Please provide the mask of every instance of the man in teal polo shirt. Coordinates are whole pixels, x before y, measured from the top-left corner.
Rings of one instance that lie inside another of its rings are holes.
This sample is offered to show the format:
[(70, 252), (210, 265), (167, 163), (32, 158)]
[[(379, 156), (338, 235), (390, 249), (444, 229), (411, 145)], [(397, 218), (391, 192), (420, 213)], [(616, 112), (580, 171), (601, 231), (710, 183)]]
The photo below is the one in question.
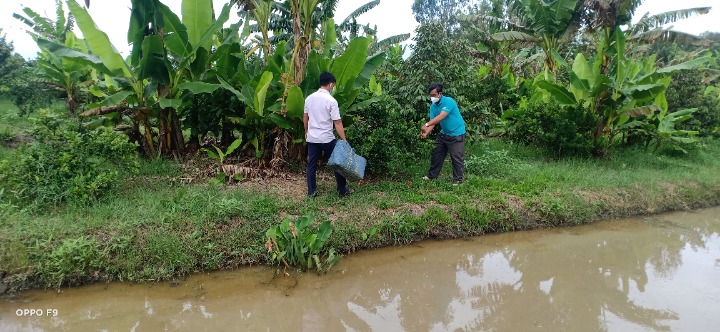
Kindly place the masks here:
[(422, 133), (421, 138), (425, 139), (438, 123), (441, 127), (440, 133), (434, 142), (435, 146), (431, 154), (431, 161), (430, 168), (427, 175), (422, 179), (429, 180), (437, 178), (442, 168), (443, 163), (449, 151), (451, 157), (453, 172), (453, 185), (459, 184), (463, 181), (464, 161), (464, 146), (466, 130), (464, 121), (456, 102), (451, 98), (443, 95), (443, 86), (435, 82), (429, 86), (428, 90), (432, 102), (429, 115), (430, 119), (421, 129)]

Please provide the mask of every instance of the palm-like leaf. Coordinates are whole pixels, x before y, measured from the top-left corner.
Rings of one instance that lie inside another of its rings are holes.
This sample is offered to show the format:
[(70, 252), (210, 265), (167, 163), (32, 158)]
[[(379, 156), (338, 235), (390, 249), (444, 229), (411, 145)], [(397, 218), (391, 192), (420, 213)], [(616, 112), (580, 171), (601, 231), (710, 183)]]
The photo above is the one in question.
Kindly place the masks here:
[(523, 32), (515, 31), (507, 31), (503, 32), (496, 33), (491, 35), (491, 38), (496, 41), (502, 42), (506, 41), (511, 42), (528, 42), (532, 43), (540, 41), (538, 38), (532, 35)]
[(405, 33), (407, 34), (402, 34), (391, 36), (377, 42), (371, 45), (371, 52), (373, 53), (383, 51), (389, 47), (396, 44), (400, 43), (410, 38), (410, 33)]
[(282, 41), (290, 41), (293, 37), (294, 36), (290, 33), (283, 33), (279, 34), (276, 34), (270, 37), (269, 38), (269, 42), (274, 45)]
[(380, 2), (380, 0), (375, 0), (367, 3), (357, 8), (343, 20), (340, 26), (344, 26), (348, 24), (352, 21), (354, 20), (361, 15), (371, 10), (377, 6)]
[(459, 15), (458, 20), (462, 22), (469, 22), (473, 23), (481, 21), (490, 22), (515, 30), (522, 31), (528, 33), (532, 33), (523, 23), (515, 22), (507, 18), (496, 17), (489, 15)]
[(635, 25), (631, 27), (632, 34), (636, 34), (643, 33), (670, 23), (696, 16), (709, 13), (711, 7), (699, 7), (697, 8), (691, 8), (672, 11), (662, 13), (650, 16), (647, 12)]
[(698, 36), (678, 31), (662, 29), (663, 28), (657, 28), (650, 31), (639, 33), (627, 39), (630, 41), (641, 42), (651, 44), (660, 41), (685, 45), (690, 45), (704, 47), (710, 46), (712, 42)]
[(18, 14), (13, 14), (13, 18), (14, 17), (29, 26), (33, 31), (29, 33), (35, 37), (39, 36), (51, 40), (58, 40), (58, 38), (55, 38), (55, 31), (53, 22), (49, 19), (42, 16), (33, 10), (27, 7), (22, 10), (29, 18), (24, 17)]
[(55, 31), (56, 35), (62, 35), (65, 33), (66, 19), (65, 14), (63, 8), (62, 0), (56, 0), (56, 14), (57, 20), (55, 23)]
[(79, 26), (92, 52), (98, 56), (103, 62), (105, 66), (113, 72), (127, 78), (135, 77), (119, 53), (111, 43), (108, 36), (96, 26), (94, 21), (91, 17), (88, 12), (73, 0), (67, 1), (70, 10), (76, 18)]

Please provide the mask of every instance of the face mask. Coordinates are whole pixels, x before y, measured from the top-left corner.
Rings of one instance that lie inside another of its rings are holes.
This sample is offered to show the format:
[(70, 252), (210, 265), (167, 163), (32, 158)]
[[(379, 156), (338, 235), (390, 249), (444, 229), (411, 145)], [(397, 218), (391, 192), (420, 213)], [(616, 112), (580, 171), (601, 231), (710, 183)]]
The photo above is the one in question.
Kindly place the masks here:
[(439, 102), (440, 98), (438, 97), (431, 97), (431, 101), (432, 103), (436, 103)]

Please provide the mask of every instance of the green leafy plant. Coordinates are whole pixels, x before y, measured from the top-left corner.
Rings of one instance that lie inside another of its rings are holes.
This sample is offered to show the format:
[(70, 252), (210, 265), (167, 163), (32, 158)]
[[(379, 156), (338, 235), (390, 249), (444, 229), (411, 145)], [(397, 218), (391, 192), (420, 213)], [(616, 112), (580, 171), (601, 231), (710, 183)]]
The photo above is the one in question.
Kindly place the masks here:
[(224, 152), (218, 147), (213, 144), (215, 151), (205, 148), (201, 149), (206, 152), (209, 157), (217, 160), (220, 166), (222, 167), (227, 156), (233, 153), (242, 143), (242, 138), (237, 138)]
[(641, 60), (630, 58), (626, 53), (626, 36), (619, 29), (606, 44), (600, 43), (593, 59), (589, 60), (582, 54), (578, 54), (571, 66), (563, 64), (569, 76), (570, 84), (566, 86), (545, 80), (537, 80), (536, 85), (537, 89), (533, 97), (534, 101), (552, 96), (561, 106), (571, 106), (582, 105), (591, 110), (598, 119), (593, 135), (596, 144), (613, 144), (617, 135), (634, 128), (626, 125), (632, 120), (642, 119), (656, 108), (668, 109), (668, 104), (665, 92), (671, 80), (670, 74), (678, 71), (695, 69), (702, 66), (709, 61), (710, 57), (702, 57), (671, 66), (660, 68), (655, 68), (655, 55)]
[[(217, 173), (215, 178), (210, 179), (210, 183), (214, 185), (218, 185), (225, 182), (228, 176), (225, 172), (223, 166), (225, 165), (224, 162), (227, 156), (233, 153), (242, 143), (242, 138), (238, 138), (223, 152), (218, 146), (212, 145), (215, 151), (205, 148), (201, 149), (206, 152), (209, 157), (217, 160), (219, 165), (219, 172)], [(242, 180), (242, 174), (232, 174), (233, 178), (236, 180)]]
[(315, 230), (313, 227), (313, 219), (308, 216), (303, 216), (294, 222), (287, 218), (282, 221), (279, 225), (272, 227), (266, 231), (266, 240), (265, 247), (271, 255), (271, 260), (279, 264), (281, 263), (287, 268), (294, 267), (304, 271), (311, 269), (315, 267), (318, 273), (326, 272), (335, 264), (340, 260), (340, 256), (336, 254), (334, 248), (330, 248), (325, 254), (325, 247), (332, 232), (332, 227), (329, 221), (322, 222)]
[(664, 145), (669, 145), (676, 150), (686, 153), (688, 152), (681, 146), (688, 146), (698, 142), (697, 136), (700, 132), (689, 130), (684, 130), (676, 128), (676, 126), (687, 120), (692, 119), (692, 115), (698, 109), (686, 109), (671, 113), (665, 108), (660, 109), (655, 107), (654, 112), (647, 117), (647, 119), (630, 122), (625, 127), (631, 129), (633, 134), (640, 136), (645, 138), (646, 148), (653, 144), (654, 146), (653, 152), (657, 152), (660, 147)]

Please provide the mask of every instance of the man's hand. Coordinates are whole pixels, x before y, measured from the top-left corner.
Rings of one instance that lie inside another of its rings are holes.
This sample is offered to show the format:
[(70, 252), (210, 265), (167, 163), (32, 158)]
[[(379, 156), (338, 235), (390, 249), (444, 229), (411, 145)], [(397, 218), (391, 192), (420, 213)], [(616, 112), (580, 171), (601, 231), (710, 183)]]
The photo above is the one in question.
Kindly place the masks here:
[(425, 126), (424, 124), (421, 128), (421, 137), (419, 138), (423, 139), (427, 138), (427, 137), (433, 130), (435, 126), (434, 125), (430, 126)]
[(423, 125), (421, 128), (421, 132), (427, 134), (431, 133), (435, 126), (433, 125), (429, 126)]

